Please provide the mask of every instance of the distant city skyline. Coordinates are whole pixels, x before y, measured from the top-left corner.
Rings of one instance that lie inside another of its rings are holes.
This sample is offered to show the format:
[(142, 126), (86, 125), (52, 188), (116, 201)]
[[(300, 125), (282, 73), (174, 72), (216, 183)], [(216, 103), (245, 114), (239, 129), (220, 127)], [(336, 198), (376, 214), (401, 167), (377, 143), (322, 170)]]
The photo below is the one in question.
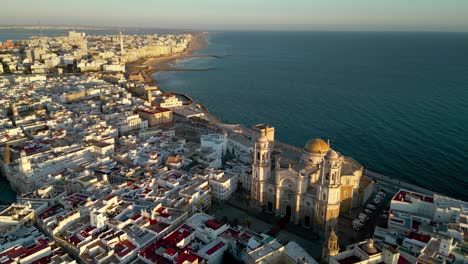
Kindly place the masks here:
[(132, 1), (86, 0), (67, 2), (65, 6), (64, 1), (52, 0), (36, 1), (28, 0), (18, 0), (2, 3), (2, 15), (0, 19), (0, 26), (35, 25), (40, 21), (42, 25), (92, 26), (165, 28), (207, 30), (362, 30), (406, 30), (439, 31), (468, 31), (468, 1), (456, 0), (420, 0), (408, 1), (404, 0), (384, 1), (379, 0), (329, 1), (305, 0), (275, 1), (259, 0), (254, 1), (244, 0), (229, 1), (207, 0), (150, 1), (136, 0)]

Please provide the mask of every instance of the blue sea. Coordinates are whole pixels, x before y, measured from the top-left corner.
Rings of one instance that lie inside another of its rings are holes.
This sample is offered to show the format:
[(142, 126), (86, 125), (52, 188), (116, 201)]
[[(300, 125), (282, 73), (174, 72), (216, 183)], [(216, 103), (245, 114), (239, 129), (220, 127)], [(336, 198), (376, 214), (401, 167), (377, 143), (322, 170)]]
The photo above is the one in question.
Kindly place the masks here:
[(224, 33), (213, 33), (208, 36), (208, 47), (198, 52), (204, 54), (227, 55), (222, 58), (198, 58), (179, 61), (175, 66), (190, 68), (215, 68), (209, 71), (164, 72), (153, 74), (158, 84), (164, 90), (186, 92), (198, 100), (226, 123), (238, 123), (250, 126), (257, 123), (266, 123), (275, 127), (277, 140), (300, 147), (309, 139), (318, 137), (330, 141), (333, 148), (363, 164), (367, 169), (403, 180), (442, 193), (468, 201), (468, 33), (360, 32), (229, 32)]

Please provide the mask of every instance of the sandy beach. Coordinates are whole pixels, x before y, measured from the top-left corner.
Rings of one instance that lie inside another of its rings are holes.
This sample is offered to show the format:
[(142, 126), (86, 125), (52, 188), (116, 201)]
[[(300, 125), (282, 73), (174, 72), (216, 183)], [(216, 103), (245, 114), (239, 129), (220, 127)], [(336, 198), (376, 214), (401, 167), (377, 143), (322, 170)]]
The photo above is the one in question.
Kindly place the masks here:
[(178, 60), (182, 59), (198, 57), (216, 57), (212, 55), (206, 55), (194, 54), (195, 51), (202, 49), (206, 47), (207, 43), (205, 39), (207, 33), (195, 33), (192, 38), (186, 51), (182, 53), (175, 54), (163, 56), (153, 57), (144, 58), (139, 60), (127, 63), (127, 69), (128, 73), (141, 71), (145, 79), (146, 83), (151, 85), (155, 84), (155, 80), (151, 77), (152, 73), (156, 72), (165, 71), (197, 71), (210, 70), (208, 69), (183, 69), (171, 66), (172, 63)]

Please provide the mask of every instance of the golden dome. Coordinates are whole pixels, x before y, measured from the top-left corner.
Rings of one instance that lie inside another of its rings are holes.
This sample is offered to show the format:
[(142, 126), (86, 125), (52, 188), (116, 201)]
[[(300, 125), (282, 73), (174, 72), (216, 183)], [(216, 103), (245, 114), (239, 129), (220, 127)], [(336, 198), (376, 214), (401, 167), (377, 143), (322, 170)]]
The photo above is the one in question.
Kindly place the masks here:
[(305, 144), (304, 149), (306, 152), (314, 154), (326, 154), (330, 149), (329, 145), (324, 141), (321, 139), (313, 139), (311, 140), (310, 140)]

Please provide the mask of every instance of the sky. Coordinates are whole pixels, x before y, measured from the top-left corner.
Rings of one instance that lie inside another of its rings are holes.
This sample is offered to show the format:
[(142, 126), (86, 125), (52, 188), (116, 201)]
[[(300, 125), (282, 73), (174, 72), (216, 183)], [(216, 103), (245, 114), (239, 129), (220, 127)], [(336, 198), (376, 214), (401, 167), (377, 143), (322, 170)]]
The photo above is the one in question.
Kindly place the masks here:
[(0, 26), (29, 25), (37, 25), (39, 20), (42, 25), (66, 25), (128, 27), (137, 27), (206, 30), (221, 30), (225, 29), (284, 30), (417, 30), (440, 31), (468, 31), (468, 0), (462, 0), (124, 0), (75, 0), (71, 1), (57, 0), (15, 0), (1, 2)]

